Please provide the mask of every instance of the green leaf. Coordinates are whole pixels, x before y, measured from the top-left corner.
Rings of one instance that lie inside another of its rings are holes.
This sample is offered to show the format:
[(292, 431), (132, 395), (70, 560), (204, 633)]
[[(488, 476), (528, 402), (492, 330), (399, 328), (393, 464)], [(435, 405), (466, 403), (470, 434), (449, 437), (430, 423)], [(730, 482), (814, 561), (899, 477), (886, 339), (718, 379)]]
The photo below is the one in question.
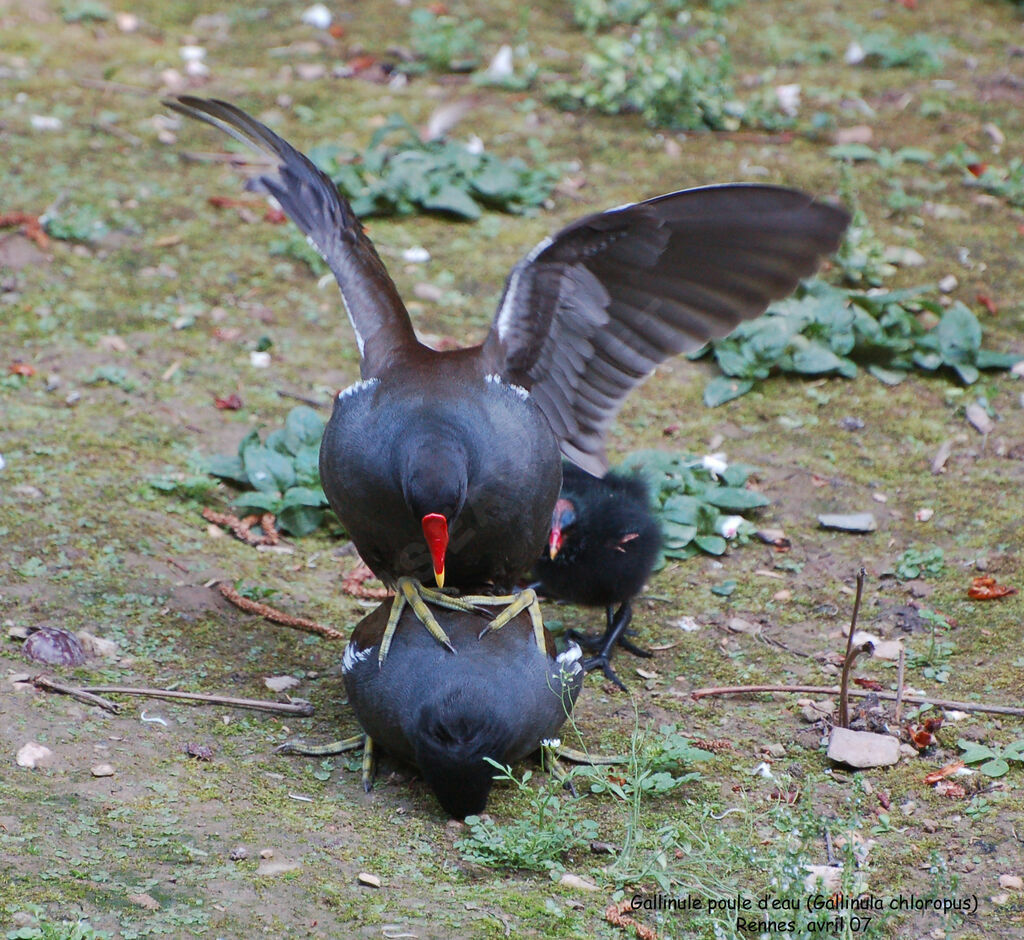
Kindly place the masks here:
[(316, 488), (320, 485), (319, 466), (319, 443), (312, 445), (306, 445), (300, 448), (294, 459), (294, 467), (297, 484)]
[(711, 592), (718, 596), (728, 597), (735, 591), (737, 584), (736, 579), (729, 579), (711, 587)]
[(718, 508), (736, 512), (766, 506), (771, 502), (764, 494), (745, 488), (718, 486), (707, 486), (704, 496), (705, 501)]
[(697, 535), (694, 540), (694, 544), (707, 554), (719, 556), (725, 554), (727, 547), (727, 543), (725, 539), (718, 535)]
[(481, 213), (481, 209), (468, 193), (450, 184), (444, 184), (434, 193), (423, 200), (423, 207), (429, 210), (449, 213), (458, 217), (473, 220), (479, 219)]
[(297, 455), (302, 447), (313, 445), (318, 447), (324, 431), (325, 423), (323, 418), (311, 407), (301, 405), (292, 409), (286, 418), (284, 428), (284, 437), (287, 448), (291, 454)]
[(944, 314), (935, 329), (935, 333), (943, 360), (950, 365), (963, 362), (972, 363), (980, 347), (982, 333), (980, 324), (972, 311), (961, 302), (956, 302)]
[(978, 768), (980, 772), (990, 777), (999, 777), (1007, 773), (1009, 769), (1009, 764), (1002, 757), (998, 757), (984, 763)]
[(908, 374), (906, 371), (886, 368), (873, 364), (868, 366), (868, 372), (884, 384), (890, 386), (894, 386), (899, 384), (905, 380)]
[(964, 752), (960, 757), (967, 764), (973, 763), (994, 758), (997, 756), (996, 752), (988, 746), (961, 738), (957, 743)]
[(953, 363), (952, 367), (964, 385), (971, 385), (978, 381), (980, 377), (980, 372), (975, 366), (968, 363)]
[(241, 458), (236, 456), (220, 455), (215, 455), (205, 459), (202, 464), (203, 469), (206, 473), (244, 485), (248, 485), (249, 481)]
[(1020, 739), (1012, 742), (1003, 749), (1003, 757), (1008, 760), (1024, 761), (1024, 739)]
[(979, 349), (975, 359), (975, 365), (980, 369), (1008, 369), (1024, 359), (1020, 354), (1010, 353), (1004, 353), (983, 349)]
[(232, 503), (235, 508), (241, 510), (256, 510), (262, 512), (271, 512), (277, 514), (281, 504), (281, 498), (275, 493), (257, 491), (249, 491), (239, 494)]
[(283, 499), (283, 506), (287, 508), (294, 506), (302, 506), (321, 507), (328, 504), (323, 489), (300, 486), (293, 486), (284, 492)]
[(277, 515), (279, 525), (286, 531), (297, 537), (308, 535), (319, 527), (324, 517), (324, 511), (309, 505), (293, 505), (282, 509)]
[(753, 387), (753, 381), (749, 379), (739, 379), (726, 376), (717, 376), (709, 381), (705, 387), (703, 395), (704, 404), (709, 408), (716, 407), (748, 393)]
[(295, 484), (295, 474), (291, 460), (279, 453), (266, 447), (259, 446), (247, 448), (242, 458), (249, 481), (254, 488), (269, 493), (280, 493)]

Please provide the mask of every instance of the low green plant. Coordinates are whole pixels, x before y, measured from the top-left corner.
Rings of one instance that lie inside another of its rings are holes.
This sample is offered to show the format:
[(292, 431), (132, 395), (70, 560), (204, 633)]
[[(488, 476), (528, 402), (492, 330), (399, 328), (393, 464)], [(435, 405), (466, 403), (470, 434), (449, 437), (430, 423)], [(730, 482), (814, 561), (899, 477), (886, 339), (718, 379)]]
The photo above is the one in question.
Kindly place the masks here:
[(1000, 748), (966, 740), (961, 738), (957, 743), (959, 748), (963, 751), (960, 758), (967, 764), (980, 764), (979, 771), (989, 777), (996, 778), (1005, 775), (1010, 769), (1010, 761), (1024, 763), (1024, 738), (1016, 739), (1003, 748)]
[(235, 498), (232, 504), (237, 510), (262, 513), (267, 512), (275, 514), (281, 529), (297, 536), (309, 534), (324, 520), (327, 501), (320, 484), (318, 463), (320, 441), (324, 428), (324, 421), (316, 411), (306, 406), (297, 406), (288, 414), (283, 427), (270, 432), (262, 443), (258, 431), (254, 430), (243, 439), (235, 456), (221, 455), (210, 457), (204, 463), (205, 472), (248, 489)]
[(419, 58), (416, 62), (403, 64), (401, 68), (405, 71), (419, 72), (429, 68), (443, 71), (462, 72), (471, 70), (479, 63), (477, 36), (486, 24), (478, 18), (463, 20), (447, 13), (437, 13), (425, 8), (415, 8), (410, 13), (410, 45)]
[(929, 163), (935, 159), (934, 153), (924, 148), (912, 147), (904, 147), (892, 152), (887, 148), (874, 148), (864, 143), (849, 143), (832, 146), (827, 152), (830, 157), (851, 162), (872, 162), (878, 165), (880, 169), (890, 171), (906, 164), (924, 165)]
[(686, 0), (663, 0), (660, 4), (652, 0), (572, 0), (571, 4), (574, 22), (589, 35), (616, 25), (633, 25), (645, 16), (660, 11), (665, 14), (679, 11), (687, 6)]
[(685, 559), (702, 552), (713, 555), (724, 555), (728, 545), (725, 533), (735, 526), (734, 536), (741, 545), (755, 530), (749, 521), (736, 522), (736, 516), (769, 504), (770, 500), (763, 494), (746, 487), (754, 468), (743, 464), (729, 464), (723, 467), (717, 458), (691, 457), (652, 449), (637, 451), (628, 455), (617, 469), (628, 472), (638, 472), (650, 483), (652, 507), (660, 518), (662, 530), (662, 557), (657, 566), (663, 565), (665, 559)]
[(896, 577), (902, 580), (911, 580), (924, 577), (941, 575), (945, 568), (944, 551), (939, 546), (928, 549), (909, 548), (898, 559), (895, 570)]
[(545, 204), (562, 173), (561, 165), (545, 163), (540, 145), (533, 145), (537, 164), (532, 167), (519, 157), (505, 159), (459, 142), (443, 140), (422, 141), (412, 124), (395, 114), (373, 136), (367, 149), (359, 156), (334, 145), (318, 145), (310, 150), (310, 157), (327, 173), (351, 202), (354, 212), (361, 217), (435, 212), (472, 220), (479, 218), (485, 208), (522, 214)]
[(32, 921), (23, 926), (9, 930), (5, 934), (6, 940), (107, 940), (112, 936), (109, 932), (94, 929), (87, 919), (52, 921), (40, 905), (28, 905), (22, 909), (7, 907), (7, 913), (24, 915)]
[(855, 31), (857, 42), (863, 52), (862, 64), (874, 68), (908, 68), (920, 74), (932, 74), (940, 70), (945, 56), (949, 50), (949, 45), (945, 39), (918, 32), (908, 36), (902, 36), (892, 29), (881, 29), (872, 31)]
[(521, 815), (502, 824), (492, 817), (468, 816), (464, 819), (469, 834), (454, 843), (467, 861), (495, 868), (509, 868), (548, 872), (558, 870), (569, 852), (583, 848), (599, 834), (596, 822), (580, 818), (580, 799), (565, 797), (561, 792), (561, 785), (553, 776), (539, 788), (531, 787), (532, 771), (526, 771), (521, 778), (514, 775), (511, 768), (486, 758), (496, 768), (495, 780), (510, 783), (527, 803)]
[[(965, 384), (977, 382), (983, 369), (1008, 369), (1022, 357), (981, 349), (982, 329), (976, 316), (962, 301), (943, 308), (927, 287), (871, 294), (840, 288), (815, 279), (802, 284), (793, 296), (772, 305), (762, 317), (741, 324), (731, 335), (691, 354), (692, 359), (711, 353), (725, 376), (712, 379), (705, 388), (704, 401), (711, 408), (741, 396), (775, 372), (815, 375), (836, 374), (849, 379), (857, 376), (861, 362), (874, 377), (889, 385), (899, 384), (914, 370), (930, 373), (949, 371)], [(930, 327), (924, 313), (938, 320)]]
[(649, 125), (677, 129), (698, 129), (735, 130), (744, 119), (745, 107), (736, 97), (730, 81), (733, 71), (725, 37), (713, 22), (691, 29), (692, 14), (684, 11), (672, 24), (653, 14), (644, 16), (629, 36), (608, 35), (597, 37), (592, 51), (586, 54), (580, 78), (553, 83), (548, 95), (557, 106), (567, 110), (589, 108), (608, 114), (631, 112), (640, 114)]

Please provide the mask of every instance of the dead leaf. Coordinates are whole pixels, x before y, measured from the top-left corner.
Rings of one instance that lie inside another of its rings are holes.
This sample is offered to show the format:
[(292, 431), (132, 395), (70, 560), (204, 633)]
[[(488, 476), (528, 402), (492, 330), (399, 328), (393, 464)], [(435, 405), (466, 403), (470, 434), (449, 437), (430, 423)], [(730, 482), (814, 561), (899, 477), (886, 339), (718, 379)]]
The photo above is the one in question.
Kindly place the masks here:
[(282, 692), (299, 684), (299, 680), (292, 676), (288, 675), (281, 675), (283, 676), (267, 677), (264, 680), (265, 686), (272, 691), (277, 692)]
[(8, 368), (9, 374), (30, 377), (36, 374), (36, 371), (34, 367), (27, 363), (21, 362), (14, 362)]
[(966, 790), (962, 785), (946, 780), (939, 780), (934, 787), (934, 792), (940, 795), (949, 797), (950, 799), (963, 800), (966, 796)]
[(214, 406), (219, 410), (239, 410), (242, 406), (242, 401), (237, 393), (232, 393), (225, 397), (214, 397)]
[(21, 232), (41, 249), (45, 249), (48, 245), (48, 237), (43, 229), (38, 216), (23, 212), (0, 213), (0, 228), (19, 226)]
[(989, 295), (982, 293), (977, 293), (976, 298), (977, 302), (986, 309), (989, 314), (995, 315), (998, 311), (998, 306), (995, 302)]
[(924, 782), (929, 785), (933, 785), (946, 778), (952, 775), (965, 766), (964, 760), (957, 760), (945, 765), (941, 768), (927, 774), (924, 778)]
[(853, 684), (859, 687), (872, 691), (881, 691), (884, 687), (882, 683), (872, 679), (858, 677), (853, 679)]
[(972, 401), (965, 409), (965, 415), (969, 423), (981, 434), (986, 435), (990, 433), (994, 427), (994, 423), (984, 407)]
[(374, 579), (377, 577), (361, 560), (358, 565), (344, 576), (341, 587), (343, 592), (357, 598), (366, 599), (377, 599), (387, 597), (391, 592), (385, 587), (365, 587), (364, 582)]
[(990, 600), (1012, 595), (1018, 593), (1016, 588), (998, 584), (994, 577), (984, 576), (973, 578), (967, 593), (970, 598), (976, 600)]

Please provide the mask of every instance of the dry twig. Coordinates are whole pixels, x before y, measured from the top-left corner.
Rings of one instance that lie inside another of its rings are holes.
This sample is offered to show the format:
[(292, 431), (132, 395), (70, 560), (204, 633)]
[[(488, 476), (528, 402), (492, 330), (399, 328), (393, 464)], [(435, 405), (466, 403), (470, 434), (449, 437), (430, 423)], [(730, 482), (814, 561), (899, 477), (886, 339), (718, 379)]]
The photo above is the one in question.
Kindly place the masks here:
[[(217, 512), (209, 507), (204, 507), (202, 511), (203, 518), (210, 522), (230, 529), (237, 538), (251, 545), (275, 545), (279, 543), (280, 537), (275, 527), (275, 516), (270, 513), (265, 513), (261, 516), (251, 515), (241, 519), (234, 514)], [(258, 523), (264, 534), (258, 537), (251, 530)]]
[[(751, 686), (709, 687), (694, 690), (689, 694), (694, 700), (711, 696), (781, 692), (791, 694), (838, 695), (840, 691), (837, 687), (812, 686), (752, 685)], [(903, 695), (903, 701), (915, 704), (926, 704), (948, 709), (1020, 716), (1024, 717), (1024, 708), (1004, 705), (991, 705), (942, 699), (913, 695)], [(896, 693), (868, 690), (850, 689), (848, 694), (861, 697), (874, 696), (884, 700), (896, 700)]]
[(247, 612), (259, 615), (275, 623), (318, 635), (330, 640), (343, 640), (348, 639), (344, 633), (309, 619), (288, 614), (268, 605), (243, 597), (227, 582), (218, 582), (218, 589), (223, 596), (234, 605)]
[(31, 680), (38, 689), (66, 694), (86, 703), (94, 704), (114, 713), (118, 712), (121, 706), (102, 698), (99, 693), (110, 694), (124, 694), (166, 699), (190, 701), (307, 717), (314, 714), (313, 706), (307, 702), (297, 701), (289, 703), (283, 703), (180, 691), (120, 686), (103, 686), (79, 688), (64, 685), (56, 682), (43, 675), (37, 675)]
[(389, 596), (392, 592), (385, 587), (375, 588), (364, 587), (365, 582), (376, 577), (364, 562), (360, 561), (356, 566), (344, 576), (341, 587), (343, 592), (357, 598), (368, 599), (382, 599)]

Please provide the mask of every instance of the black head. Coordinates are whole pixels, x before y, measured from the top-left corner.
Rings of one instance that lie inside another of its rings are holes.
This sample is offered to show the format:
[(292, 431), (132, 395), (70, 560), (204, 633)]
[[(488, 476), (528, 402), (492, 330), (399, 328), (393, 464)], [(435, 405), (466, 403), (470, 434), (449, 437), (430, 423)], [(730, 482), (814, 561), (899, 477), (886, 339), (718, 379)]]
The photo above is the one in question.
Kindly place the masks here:
[(504, 723), (477, 697), (470, 697), (457, 688), (438, 701), (424, 706), (417, 722), (412, 741), (417, 766), (444, 809), (455, 819), (484, 812), (496, 769), (484, 759), (503, 760), (509, 746), (509, 733)]

